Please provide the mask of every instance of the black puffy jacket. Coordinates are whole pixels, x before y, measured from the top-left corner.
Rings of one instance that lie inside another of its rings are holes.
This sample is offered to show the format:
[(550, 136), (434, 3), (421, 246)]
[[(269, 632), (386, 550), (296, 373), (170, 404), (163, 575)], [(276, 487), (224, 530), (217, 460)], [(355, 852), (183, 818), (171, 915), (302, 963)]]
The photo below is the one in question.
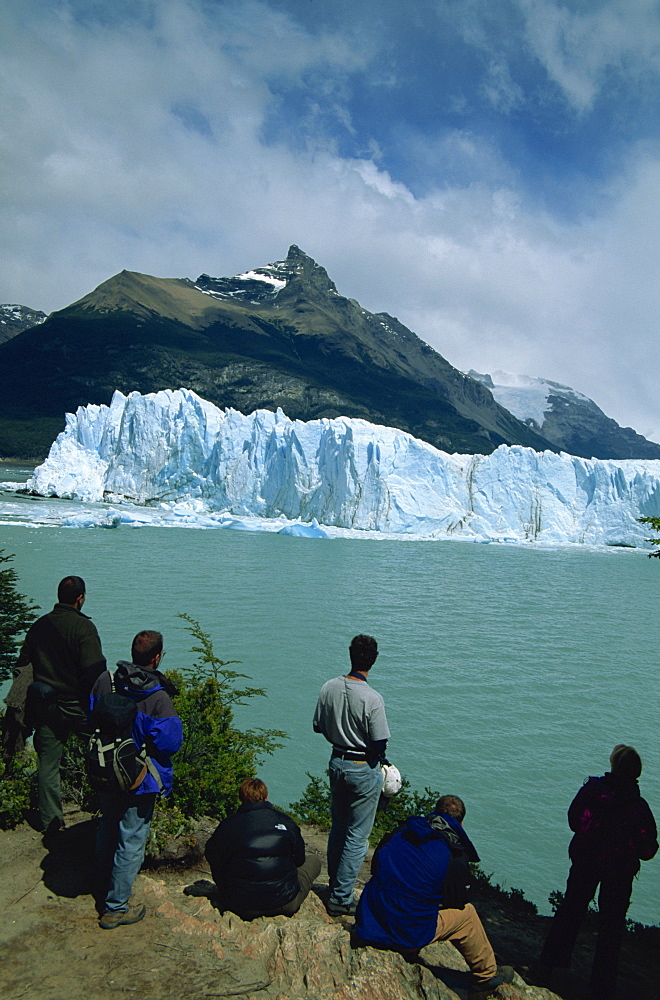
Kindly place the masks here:
[(305, 846), (299, 828), (293, 820), (266, 801), (243, 803), (236, 812), (222, 821), (207, 843), (205, 853), (225, 907), (238, 914), (259, 911), (266, 915), (277, 911), (296, 896), (300, 889), (296, 870), (305, 861)]

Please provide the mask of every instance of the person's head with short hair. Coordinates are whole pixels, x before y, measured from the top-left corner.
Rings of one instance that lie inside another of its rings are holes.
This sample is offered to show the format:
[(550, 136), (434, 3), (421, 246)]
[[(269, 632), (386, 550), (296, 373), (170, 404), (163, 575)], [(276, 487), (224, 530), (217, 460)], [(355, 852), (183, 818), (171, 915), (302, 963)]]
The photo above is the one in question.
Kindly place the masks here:
[(162, 657), (163, 643), (163, 638), (161, 633), (153, 630), (143, 630), (137, 634), (133, 640), (131, 650), (132, 661), (137, 665), (149, 667), (158, 656), (158, 663)]
[(641, 775), (642, 769), (642, 762), (640, 757), (636, 750), (631, 746), (619, 744), (613, 750), (610, 756), (610, 762), (612, 774), (622, 778), (627, 778), (636, 780)]
[(244, 780), (239, 787), (238, 793), (241, 803), (266, 801), (268, 797), (268, 789), (265, 783), (260, 779), (256, 777), (251, 777)]
[(458, 796), (452, 795), (443, 795), (438, 799), (435, 807), (435, 811), (448, 815), (456, 819), (462, 823), (466, 813), (466, 809), (464, 803)]
[(352, 669), (365, 672), (369, 670), (375, 661), (378, 655), (378, 648), (376, 640), (371, 636), (364, 634), (359, 634), (354, 637), (351, 642), (349, 648), (349, 652)]
[(70, 575), (62, 579), (58, 586), (57, 596), (59, 603), (67, 604), (73, 606), (79, 606), (83, 603), (86, 593), (86, 589), (84, 581), (80, 576)]

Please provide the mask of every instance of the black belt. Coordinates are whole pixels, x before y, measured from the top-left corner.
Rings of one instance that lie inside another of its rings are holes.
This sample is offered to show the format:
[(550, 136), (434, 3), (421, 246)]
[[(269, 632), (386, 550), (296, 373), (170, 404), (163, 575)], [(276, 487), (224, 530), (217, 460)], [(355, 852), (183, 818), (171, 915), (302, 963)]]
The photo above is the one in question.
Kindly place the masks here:
[(332, 752), (332, 757), (348, 760), (366, 762), (366, 755), (367, 751), (346, 751), (335, 749)]

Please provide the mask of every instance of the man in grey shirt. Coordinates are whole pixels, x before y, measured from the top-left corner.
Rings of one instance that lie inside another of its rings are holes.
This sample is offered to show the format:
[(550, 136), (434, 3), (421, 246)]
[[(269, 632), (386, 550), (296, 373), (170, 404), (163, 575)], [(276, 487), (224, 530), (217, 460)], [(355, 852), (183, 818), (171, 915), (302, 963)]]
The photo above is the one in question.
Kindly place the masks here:
[(383, 783), (380, 761), (384, 758), (387, 741), (390, 736), (383, 698), (368, 685), (368, 673), (378, 655), (377, 642), (372, 636), (358, 635), (352, 639), (349, 649), (351, 668), (350, 674), (337, 677), (325, 683), (321, 690), (313, 720), (313, 730), (323, 734), (332, 746), (329, 773), (332, 801), (332, 824), (328, 840), (327, 857), (331, 892), (327, 905), (328, 914), (334, 916), (354, 914), (357, 905), (353, 898), (355, 882), (366, 853)]

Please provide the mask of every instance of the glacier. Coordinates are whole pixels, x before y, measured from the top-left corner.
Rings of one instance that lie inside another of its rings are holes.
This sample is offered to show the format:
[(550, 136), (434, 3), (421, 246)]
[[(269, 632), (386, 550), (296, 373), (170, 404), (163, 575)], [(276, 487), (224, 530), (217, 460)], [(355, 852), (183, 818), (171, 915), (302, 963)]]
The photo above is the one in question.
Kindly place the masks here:
[(281, 411), (258, 410), (248, 415), (232, 409), (219, 409), (189, 389), (148, 394), (115, 392), (110, 405), (89, 404), (66, 416), (66, 426), (26, 485), (28, 490), (41, 496), (186, 511), (202, 526), (229, 527), (232, 519), (250, 518), (281, 519), (330, 528), (439, 539), (458, 538), (470, 541), (644, 547), (648, 530), (637, 522), (639, 516), (660, 516), (660, 460), (588, 460), (565, 454), (504, 445), (489, 455), (448, 454), (400, 430), (353, 418), (326, 418), (304, 422), (290, 419)]

